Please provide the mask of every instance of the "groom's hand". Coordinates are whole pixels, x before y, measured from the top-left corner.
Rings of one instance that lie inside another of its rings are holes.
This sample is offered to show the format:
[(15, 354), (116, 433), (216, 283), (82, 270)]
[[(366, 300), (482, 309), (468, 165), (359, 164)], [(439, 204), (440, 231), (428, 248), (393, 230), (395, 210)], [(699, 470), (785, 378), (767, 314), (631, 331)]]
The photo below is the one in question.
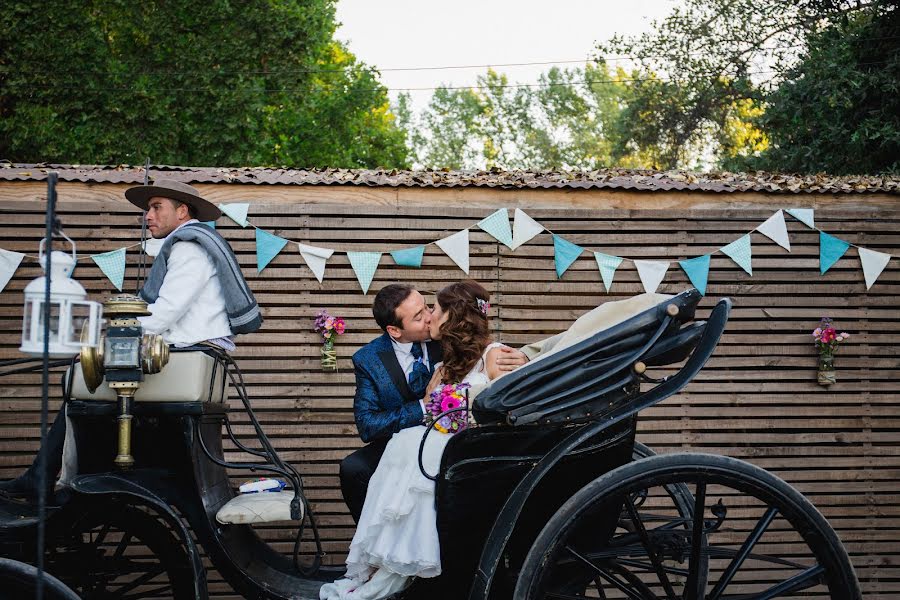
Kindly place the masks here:
[(496, 360), (496, 364), (499, 370), (507, 372), (513, 371), (522, 366), (528, 362), (528, 358), (522, 351), (505, 346), (498, 347), (501, 353)]

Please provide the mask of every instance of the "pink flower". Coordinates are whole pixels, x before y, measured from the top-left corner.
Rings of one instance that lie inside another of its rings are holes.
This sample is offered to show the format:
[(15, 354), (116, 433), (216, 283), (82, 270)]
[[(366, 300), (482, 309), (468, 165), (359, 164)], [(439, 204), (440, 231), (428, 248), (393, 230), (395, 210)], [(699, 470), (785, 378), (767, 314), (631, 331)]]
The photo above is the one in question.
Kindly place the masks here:
[(458, 398), (451, 397), (445, 397), (441, 403), (441, 408), (442, 412), (453, 409), (458, 408), (461, 404)]
[(339, 318), (335, 321), (335, 330), (337, 331), (338, 335), (342, 335), (345, 331), (345, 323), (343, 319)]
[(850, 334), (845, 332), (842, 332), (841, 335), (844, 339), (848, 339), (850, 336)]
[(836, 333), (834, 328), (829, 327), (825, 329), (822, 333), (821, 340), (822, 342), (827, 343), (834, 341), (836, 338)]
[(820, 328), (816, 328), (812, 334), (816, 339), (819, 339), (821, 337), (822, 333), (822, 329)]

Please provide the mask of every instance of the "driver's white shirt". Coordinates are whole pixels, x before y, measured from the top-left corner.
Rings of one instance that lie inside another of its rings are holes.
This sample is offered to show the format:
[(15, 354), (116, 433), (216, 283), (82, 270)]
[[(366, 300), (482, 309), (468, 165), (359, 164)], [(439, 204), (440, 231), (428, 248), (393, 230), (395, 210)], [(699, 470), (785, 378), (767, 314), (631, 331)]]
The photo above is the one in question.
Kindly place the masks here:
[[(196, 242), (180, 241), (173, 244), (167, 263), (167, 272), (156, 301), (148, 306), (152, 315), (139, 318), (146, 332), (161, 334), (167, 343), (179, 346), (186, 346), (219, 338), (228, 338), (232, 333), (215, 267), (204, 249)], [(179, 226), (199, 222), (194, 219)]]

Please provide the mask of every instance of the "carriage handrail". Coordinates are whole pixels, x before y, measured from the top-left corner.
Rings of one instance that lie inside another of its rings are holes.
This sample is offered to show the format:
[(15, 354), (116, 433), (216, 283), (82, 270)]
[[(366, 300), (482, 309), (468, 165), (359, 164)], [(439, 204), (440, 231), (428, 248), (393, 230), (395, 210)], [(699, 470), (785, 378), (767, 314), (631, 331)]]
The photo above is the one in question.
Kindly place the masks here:
[(438, 475), (432, 476), (426, 472), (423, 462), (423, 456), (424, 448), (428, 435), (438, 422), (442, 418), (451, 414), (468, 410), (468, 402), (466, 406), (462, 406), (450, 409), (441, 413), (434, 418), (430, 423), (426, 425), (426, 430), (422, 437), (419, 447), (418, 456), (418, 464), (423, 476), (432, 481), (436, 481)]

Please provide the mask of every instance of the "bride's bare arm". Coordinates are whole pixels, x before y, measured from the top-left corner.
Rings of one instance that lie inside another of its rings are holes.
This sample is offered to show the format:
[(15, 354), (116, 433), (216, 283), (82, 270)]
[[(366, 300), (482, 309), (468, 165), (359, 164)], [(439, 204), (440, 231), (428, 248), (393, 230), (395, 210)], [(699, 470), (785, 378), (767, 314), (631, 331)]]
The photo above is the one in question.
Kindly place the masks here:
[(510, 372), (498, 361), (504, 354), (504, 347), (495, 347), (489, 350), (485, 358), (485, 365), (488, 377), (492, 381)]

